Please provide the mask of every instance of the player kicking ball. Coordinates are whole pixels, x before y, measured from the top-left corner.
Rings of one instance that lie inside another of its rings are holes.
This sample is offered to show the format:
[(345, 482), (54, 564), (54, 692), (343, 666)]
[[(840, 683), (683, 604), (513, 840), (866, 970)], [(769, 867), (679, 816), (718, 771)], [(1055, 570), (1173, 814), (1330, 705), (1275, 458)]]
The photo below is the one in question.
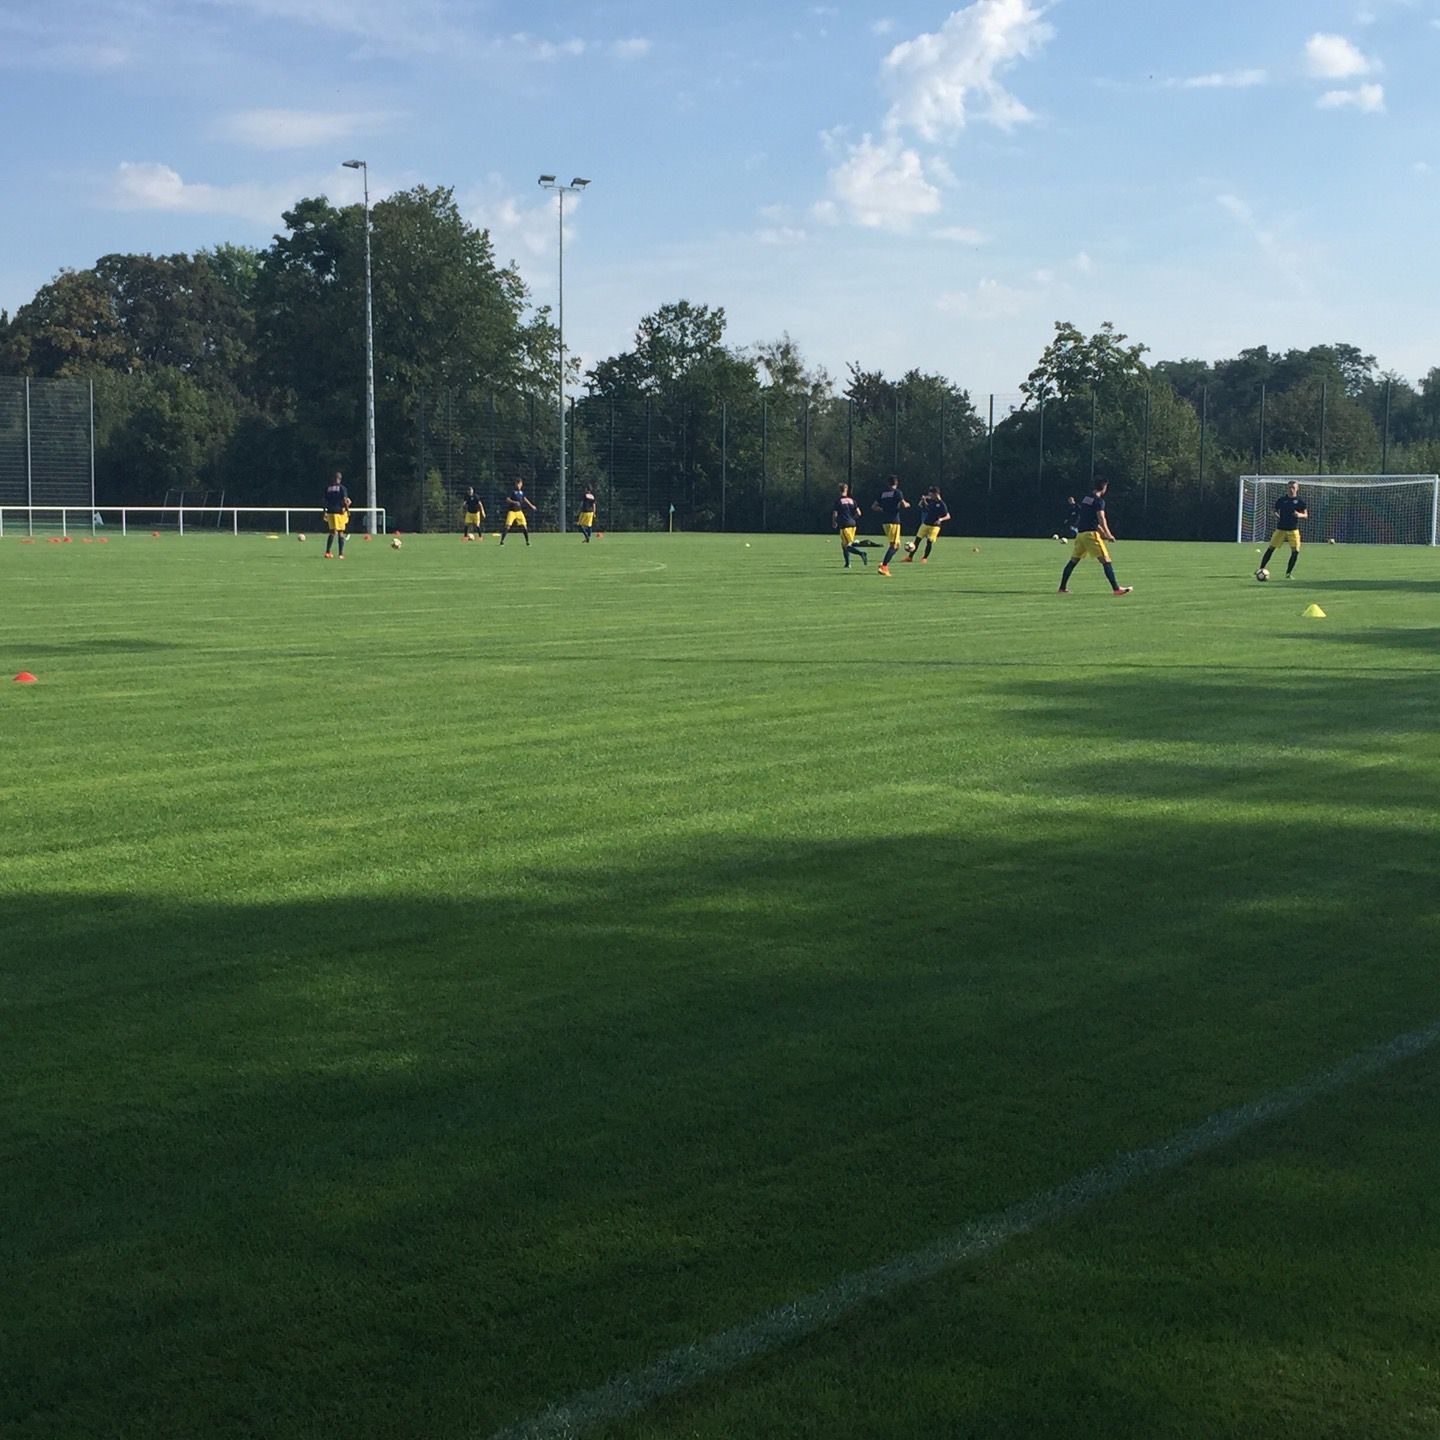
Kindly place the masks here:
[(1299, 558), (1301, 546), (1299, 520), (1309, 519), (1307, 503), (1299, 497), (1299, 482), (1292, 480), (1287, 485), (1285, 493), (1278, 497), (1273, 507), (1276, 517), (1276, 527), (1254, 576), (1258, 580), (1268, 580), (1268, 564), (1280, 546), (1289, 545), (1291, 552), (1285, 573), (1287, 579), (1291, 577)]
[(1115, 595), (1127, 595), (1133, 592), (1133, 587), (1119, 585), (1106, 544), (1115, 540), (1106, 518), (1104, 498), (1108, 489), (1108, 481), (1100, 483), (1080, 501), (1076, 523), (1077, 531), (1070, 558), (1063, 571), (1058, 593), (1069, 594), (1069, 580), (1079, 562), (1089, 556), (1099, 560)]

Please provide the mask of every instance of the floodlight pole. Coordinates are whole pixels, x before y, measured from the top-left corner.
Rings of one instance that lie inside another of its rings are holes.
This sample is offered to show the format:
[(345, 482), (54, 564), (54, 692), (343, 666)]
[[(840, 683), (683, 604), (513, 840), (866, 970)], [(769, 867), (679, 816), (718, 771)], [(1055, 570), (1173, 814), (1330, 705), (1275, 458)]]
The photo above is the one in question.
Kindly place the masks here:
[(374, 372), (370, 206), (368, 195), (368, 163), (362, 160), (350, 160), (342, 163), (344, 168), (359, 169), (362, 173), (364, 200), (365, 278), (366, 372), (366, 441), (367, 531), (374, 534), (378, 515), (376, 460)]
[(559, 485), (558, 489), (559, 519), (558, 528), (562, 533), (567, 529), (568, 515), (566, 476), (566, 392), (565, 375), (563, 261), (563, 216), (564, 198), (566, 194), (579, 194), (590, 182), (586, 179), (576, 177), (567, 185), (559, 183), (554, 174), (544, 174), (537, 179), (540, 187), (557, 192), (558, 202), (558, 278), (557, 323), (559, 414)]

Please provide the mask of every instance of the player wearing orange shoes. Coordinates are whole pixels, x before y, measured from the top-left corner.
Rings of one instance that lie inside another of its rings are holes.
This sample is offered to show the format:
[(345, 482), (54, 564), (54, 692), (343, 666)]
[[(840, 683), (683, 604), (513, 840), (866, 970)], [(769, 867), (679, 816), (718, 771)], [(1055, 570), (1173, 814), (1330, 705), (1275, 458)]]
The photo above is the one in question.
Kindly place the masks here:
[(327, 529), (327, 538), (323, 558), (332, 558), (332, 544), (338, 540), (338, 558), (344, 558), (344, 549), (351, 501), (343, 481), (341, 472), (336, 470), (325, 492), (324, 512)]
[(1115, 595), (1129, 595), (1134, 587), (1119, 585), (1106, 544), (1115, 540), (1107, 521), (1105, 511), (1105, 496), (1108, 489), (1108, 481), (1098, 483), (1079, 503), (1076, 523), (1077, 533), (1072, 550), (1072, 555), (1064, 569), (1058, 594), (1069, 594), (1068, 583), (1073, 571), (1083, 558), (1092, 557), (1099, 560)]
[(870, 509), (882, 514), (882, 525), (888, 548), (877, 570), (881, 575), (890, 576), (889, 564), (901, 546), (902, 511), (911, 507), (905, 498), (897, 476), (892, 475), (887, 479), (886, 486)]

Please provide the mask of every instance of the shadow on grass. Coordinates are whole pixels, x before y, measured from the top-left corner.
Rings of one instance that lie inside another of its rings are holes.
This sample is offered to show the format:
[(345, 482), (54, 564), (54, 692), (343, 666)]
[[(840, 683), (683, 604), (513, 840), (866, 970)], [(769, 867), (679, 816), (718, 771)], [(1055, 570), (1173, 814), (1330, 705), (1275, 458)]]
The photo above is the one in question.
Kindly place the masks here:
[(185, 648), (177, 642), (138, 637), (115, 637), (95, 636), (69, 641), (58, 641), (47, 638), (37, 648), (48, 654), (104, 655), (109, 654), (144, 654)]
[[(322, 873), (314, 900), (229, 904), (114, 895), (0, 898), (6, 1043), (2, 1259), (10, 1281), (1, 1423), (7, 1434), (472, 1435), (876, 1260), (920, 1246), (959, 1224), (1433, 1016), (1438, 920), (1421, 877), (1440, 867), (1440, 835), (1294, 815), (1284, 829), (1171, 815), (1115, 821), (1105, 808), (1060, 798), (1037, 822), (972, 833), (917, 833), (867, 841), (724, 839), (649, 854), (639, 839), (600, 870), (578, 867), (472, 903), (431, 895), (339, 896)], [(1139, 691), (1079, 691), (1071, 722), (1082, 728)]]

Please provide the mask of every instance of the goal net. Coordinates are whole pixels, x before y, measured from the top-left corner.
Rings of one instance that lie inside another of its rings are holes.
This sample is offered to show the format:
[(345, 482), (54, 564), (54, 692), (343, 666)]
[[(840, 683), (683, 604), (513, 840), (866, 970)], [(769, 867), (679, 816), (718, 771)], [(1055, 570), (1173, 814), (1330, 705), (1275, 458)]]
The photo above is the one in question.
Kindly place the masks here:
[(1397, 544), (1436, 545), (1440, 521), (1440, 479), (1432, 475), (1248, 475), (1240, 477), (1236, 541), (1261, 543), (1269, 539), (1275, 525), (1274, 503), (1290, 482), (1297, 482), (1310, 517), (1302, 525), (1303, 538), (1310, 541), (1365, 544)]

